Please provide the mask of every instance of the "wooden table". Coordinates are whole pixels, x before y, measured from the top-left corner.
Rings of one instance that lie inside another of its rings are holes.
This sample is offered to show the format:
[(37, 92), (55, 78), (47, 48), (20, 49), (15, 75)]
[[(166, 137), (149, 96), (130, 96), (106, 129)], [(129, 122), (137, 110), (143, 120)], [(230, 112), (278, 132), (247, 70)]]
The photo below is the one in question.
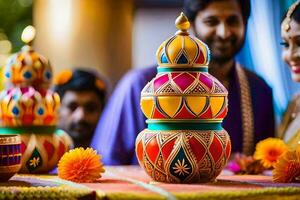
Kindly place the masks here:
[(255, 175), (221, 175), (217, 178), (216, 182), (203, 184), (170, 184), (153, 182), (139, 166), (117, 166), (115, 167), (106, 167), (106, 171), (101, 179), (94, 183), (77, 184), (72, 182), (62, 180), (54, 175), (16, 175), (9, 181), (5, 183), (0, 183), (0, 199), (14, 199), (16, 196), (20, 199), (44, 199), (102, 199), (216, 199), (220, 200), (231, 199), (270, 199), (274, 200), (279, 199), (300, 199), (300, 183), (283, 184), (273, 183), (271, 176)]

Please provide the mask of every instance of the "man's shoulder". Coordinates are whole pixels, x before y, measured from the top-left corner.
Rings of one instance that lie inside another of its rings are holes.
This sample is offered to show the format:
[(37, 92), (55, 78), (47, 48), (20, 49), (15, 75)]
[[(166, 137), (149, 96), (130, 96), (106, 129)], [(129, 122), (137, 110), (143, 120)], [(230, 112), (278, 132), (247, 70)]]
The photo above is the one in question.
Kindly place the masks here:
[(151, 77), (151, 80), (156, 74), (156, 68), (155, 66), (151, 66), (151, 67), (138, 68), (132, 69), (126, 73), (124, 77), (141, 77), (146, 78)]
[(119, 87), (123, 89), (126, 88), (135, 88), (144, 87), (144, 85), (150, 81), (156, 74), (156, 67), (152, 66), (152, 67), (141, 68), (133, 69), (127, 72), (121, 79), (118, 83), (117, 86), (118, 89)]
[(254, 87), (260, 89), (264, 90), (271, 91), (271, 88), (265, 80), (259, 75), (249, 70), (244, 67), (243, 68), (244, 70), (248, 79), (250, 86), (256, 86)]

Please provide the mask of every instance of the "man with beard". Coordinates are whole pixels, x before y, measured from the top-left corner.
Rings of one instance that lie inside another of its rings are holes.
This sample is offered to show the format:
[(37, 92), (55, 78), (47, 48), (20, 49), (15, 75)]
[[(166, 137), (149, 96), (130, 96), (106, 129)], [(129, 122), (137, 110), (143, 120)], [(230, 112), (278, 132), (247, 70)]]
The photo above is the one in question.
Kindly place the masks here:
[(58, 127), (66, 131), (72, 138), (74, 142), (74, 147), (87, 147), (89, 146), (103, 108), (105, 103), (106, 89), (106, 85), (103, 79), (99, 77), (96, 72), (89, 71), (80, 69), (75, 69), (71, 70), (67, 70), (62, 72), (56, 77), (55, 82), (55, 86), (54, 90), (60, 95), (61, 99), (61, 107), (59, 111), (59, 122)]
[[(262, 78), (247, 70), (235, 61), (234, 57), (239, 51), (243, 45), (245, 37), (247, 21), (250, 14), (250, 0), (185, 0), (185, 13), (192, 25), (197, 37), (207, 44), (211, 51), (211, 60), (209, 66), (209, 72), (223, 83), (228, 90), (229, 112), (222, 125), (227, 130), (231, 137), (232, 145), (232, 152), (240, 152), (248, 155), (252, 154), (256, 143), (265, 138), (274, 136), (274, 116), (272, 95), (272, 91)], [(103, 160), (105, 164), (113, 165), (124, 164), (137, 164), (137, 160), (134, 152), (135, 146), (135, 139), (138, 133), (146, 128), (145, 119), (139, 107), (140, 95), (142, 89), (156, 74), (156, 66), (151, 68), (134, 70), (130, 72), (121, 80), (113, 94), (107, 106), (101, 119), (92, 142), (92, 147), (96, 148), (103, 156)]]

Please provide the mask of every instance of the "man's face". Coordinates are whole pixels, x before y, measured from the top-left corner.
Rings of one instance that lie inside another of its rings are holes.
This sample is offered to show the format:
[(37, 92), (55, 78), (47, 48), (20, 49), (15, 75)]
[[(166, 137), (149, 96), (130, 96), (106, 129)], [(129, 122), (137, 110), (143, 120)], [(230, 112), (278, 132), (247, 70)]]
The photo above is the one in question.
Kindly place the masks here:
[(245, 25), (242, 16), (241, 10), (239, 5), (236, 0), (226, 0), (222, 1), (218, 1), (210, 3), (204, 10), (199, 11), (197, 15), (194, 23), (194, 27), (196, 36), (208, 45), (211, 51), (212, 60), (218, 62), (225, 62), (231, 60), (235, 55), (239, 51), (243, 44), (245, 35)]
[(102, 110), (102, 104), (99, 98), (95, 92), (91, 91), (67, 91), (63, 97), (61, 102), (61, 106), (59, 114), (60, 119), (59, 122), (59, 127), (64, 130), (74, 139), (75, 145), (81, 142), (84, 143), (91, 140), (99, 118), (101, 114)]

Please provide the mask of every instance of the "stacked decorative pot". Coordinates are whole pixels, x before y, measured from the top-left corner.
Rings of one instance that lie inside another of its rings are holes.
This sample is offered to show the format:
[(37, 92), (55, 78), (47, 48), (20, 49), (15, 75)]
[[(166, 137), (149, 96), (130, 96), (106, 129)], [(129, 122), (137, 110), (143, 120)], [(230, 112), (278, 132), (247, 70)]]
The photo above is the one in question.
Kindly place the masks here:
[(139, 133), (136, 140), (136, 154), (140, 165), (145, 169), (146, 173), (156, 181), (174, 183), (193, 183), (213, 181), (219, 175), (229, 158), (231, 150), (231, 143), (228, 133), (222, 128), (221, 124), (223, 119), (227, 113), (227, 97), (228, 93), (225, 87), (215, 78), (208, 73), (208, 67), (210, 55), (208, 47), (203, 42), (196, 38), (189, 35), (188, 31), (190, 24), (187, 18), (182, 12), (175, 23), (178, 30), (175, 35), (163, 42), (157, 51), (156, 55), (158, 64), (158, 74), (144, 88), (141, 93), (141, 108), (147, 119), (148, 128)]
[(5, 89), (0, 95), (0, 111), (1, 124), (0, 135), (13, 134), (21, 134), (21, 140), (22, 166), (21, 172), (26, 173), (44, 173), (53, 169), (57, 164), (60, 158), (65, 152), (69, 150), (72, 143), (71, 138), (65, 132), (56, 129), (58, 111), (60, 104), (60, 99), (58, 94), (49, 90), (52, 79), (52, 69), (47, 59), (33, 50), (32, 46), (26, 45), (21, 51), (13, 55), (9, 58), (4, 72), (7, 82)]

